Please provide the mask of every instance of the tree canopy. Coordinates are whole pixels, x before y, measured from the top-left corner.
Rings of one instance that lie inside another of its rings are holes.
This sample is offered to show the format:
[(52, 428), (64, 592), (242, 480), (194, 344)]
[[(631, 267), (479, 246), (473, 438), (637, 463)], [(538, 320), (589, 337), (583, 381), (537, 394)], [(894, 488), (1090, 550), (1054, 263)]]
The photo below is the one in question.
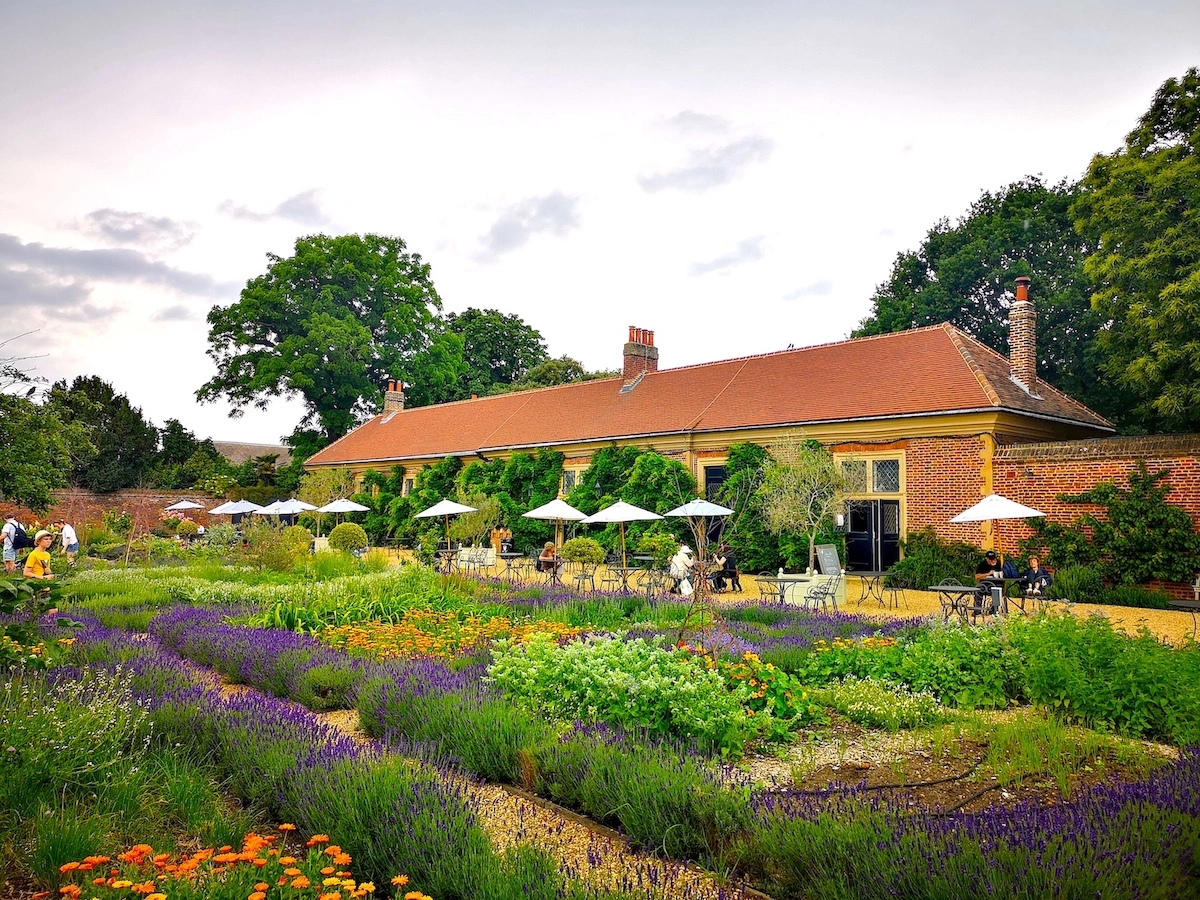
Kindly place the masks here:
[(1105, 370), (1134, 400), (1133, 418), (1147, 431), (1190, 431), (1200, 429), (1200, 71), (1191, 67), (1182, 78), (1166, 80), (1120, 150), (1093, 157), (1072, 210), (1080, 234), (1097, 248), (1084, 267), (1095, 285), (1092, 302), (1097, 313), (1112, 325), (1101, 337)]
[(326, 443), (343, 435), (378, 409), (384, 382), (393, 377), (414, 385), (410, 402), (420, 406), (423, 391), (432, 398), (454, 385), (463, 374), (461, 337), (434, 327), (442, 306), (426, 264), (418, 254), (409, 254), (402, 239), (371, 234), (330, 237), (322, 234), (297, 239), (292, 257), (268, 254), (268, 271), (248, 282), (237, 303), (209, 310), (209, 355), (217, 365), (217, 374), (196, 392), (201, 402), (225, 397), (236, 405), (252, 404), (264, 409), (274, 397), (289, 395), (302, 398), (307, 412), (296, 432)]
[(548, 359), (543, 336), (519, 316), (504, 314), (497, 310), (469, 308), (461, 313), (450, 313), (445, 320), (446, 330), (461, 337), (465, 374), (458, 384), (458, 395), (446, 399), (464, 399), (473, 395), (485, 396), (492, 392), (494, 386), (509, 386), (520, 380), (533, 368)]
[(881, 334), (948, 321), (1000, 353), (1008, 354), (1008, 315), (1015, 278), (1024, 275), (1033, 278), (1032, 293), (1037, 305), (1038, 376), (1101, 412), (1114, 413), (1115, 398), (1097, 376), (1098, 360), (1094, 343), (1103, 319), (1091, 308), (1089, 284), (1082, 265), (1091, 245), (1076, 230), (1069, 211), (1077, 195), (1077, 186), (1064, 182), (1048, 186), (1038, 177), (1028, 177), (994, 192), (984, 192), (955, 224), (944, 218), (933, 225), (917, 250), (898, 254), (888, 281), (878, 286), (872, 300), (873, 310), (851, 336)]
[(159, 432), (124, 395), (117, 393), (111, 384), (96, 376), (78, 376), (68, 385), (67, 380), (60, 380), (51, 387), (48, 404), (64, 421), (87, 429), (95, 451), (78, 461), (74, 472), (74, 483), (100, 493), (105, 493), (142, 484), (148, 477), (158, 452)]

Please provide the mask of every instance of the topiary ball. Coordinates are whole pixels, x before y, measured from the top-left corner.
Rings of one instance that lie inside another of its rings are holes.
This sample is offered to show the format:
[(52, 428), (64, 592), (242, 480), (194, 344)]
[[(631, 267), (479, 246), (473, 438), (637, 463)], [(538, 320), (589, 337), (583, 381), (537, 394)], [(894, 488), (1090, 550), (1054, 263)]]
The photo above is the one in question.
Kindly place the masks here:
[(347, 522), (339, 525), (332, 530), (329, 535), (329, 548), (345, 552), (351, 552), (365, 550), (369, 545), (368, 538), (363, 528), (356, 523)]

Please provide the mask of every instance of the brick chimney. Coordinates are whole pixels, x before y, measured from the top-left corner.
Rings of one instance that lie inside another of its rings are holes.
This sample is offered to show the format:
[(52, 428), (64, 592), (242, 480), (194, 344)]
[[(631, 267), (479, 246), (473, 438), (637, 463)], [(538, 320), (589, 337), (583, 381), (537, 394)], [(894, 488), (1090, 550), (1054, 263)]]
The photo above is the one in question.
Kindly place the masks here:
[(384, 395), (383, 414), (388, 414), (397, 412), (403, 410), (404, 406), (405, 396), (403, 390), (404, 386), (403, 382), (394, 380), (388, 380), (386, 391)]
[(658, 351), (654, 344), (654, 332), (630, 325), (628, 342), (624, 346), (623, 356), (624, 360), (623, 369), (623, 378), (627, 382), (645, 373), (658, 371)]
[(1037, 351), (1035, 330), (1036, 324), (1036, 314), (1033, 303), (1029, 300), (1028, 289), (1031, 279), (1025, 276), (1016, 278), (1016, 298), (1009, 311), (1010, 378), (1032, 394), (1037, 394)]

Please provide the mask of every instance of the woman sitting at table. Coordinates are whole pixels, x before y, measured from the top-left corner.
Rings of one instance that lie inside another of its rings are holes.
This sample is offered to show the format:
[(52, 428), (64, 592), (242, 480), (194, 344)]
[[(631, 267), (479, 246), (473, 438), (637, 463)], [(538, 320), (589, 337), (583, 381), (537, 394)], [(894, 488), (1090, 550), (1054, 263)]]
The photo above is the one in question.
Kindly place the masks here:
[(679, 593), (681, 583), (689, 576), (694, 565), (691, 548), (684, 543), (670, 561), (669, 575), (675, 581), (671, 589), (672, 593)]
[(1053, 580), (1051, 574), (1041, 565), (1038, 557), (1032, 555), (1029, 559), (1029, 567), (1022, 577), (1025, 593), (1035, 596), (1041, 595), (1046, 592)]
[(556, 551), (556, 547), (554, 541), (547, 541), (537, 561), (537, 570), (540, 572), (549, 572), (556, 571), (561, 564)]

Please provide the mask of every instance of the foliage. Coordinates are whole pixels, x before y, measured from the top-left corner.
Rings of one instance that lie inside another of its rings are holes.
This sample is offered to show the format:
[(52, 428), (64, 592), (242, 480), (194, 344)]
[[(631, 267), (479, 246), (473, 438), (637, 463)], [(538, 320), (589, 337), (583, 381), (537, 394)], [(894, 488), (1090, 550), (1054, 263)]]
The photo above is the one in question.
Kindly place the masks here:
[(1010, 639), (1022, 658), (1022, 677), (1028, 697), (1068, 721), (1078, 721), (1095, 728), (1108, 728), (1133, 737), (1168, 741), (1184, 747), (1200, 742), (1200, 657), (1193, 648), (1178, 650), (1160, 642), (1146, 629), (1133, 639), (1114, 630), (1111, 622), (1099, 615), (1084, 619), (1066, 615), (1041, 617), (1010, 631)]
[(307, 552), (311, 548), (312, 534), (308, 529), (299, 525), (285, 526), (280, 532), (284, 543), (297, 553)]
[(229, 549), (241, 543), (241, 537), (236, 527), (229, 523), (221, 523), (207, 527), (205, 534), (205, 540), (210, 547), (221, 549)]
[(696, 482), (690, 471), (677, 460), (666, 457), (654, 450), (646, 450), (637, 457), (621, 497), (626, 502), (657, 513), (661, 515), (697, 496)]
[(1064, 600), (1070, 602), (1093, 602), (1101, 595), (1103, 588), (1101, 575), (1094, 566), (1076, 564), (1063, 566), (1056, 571), (1047, 592), (1047, 597), (1054, 600)]
[(951, 713), (928, 691), (913, 692), (907, 686), (894, 684), (877, 678), (859, 678), (849, 676), (828, 686), (812, 689), (812, 701), (834, 709), (847, 718), (861, 725), (894, 731), (924, 727), (947, 721)]
[(0, 431), (4, 432), (0, 445), (0, 498), (39, 511), (45, 511), (51, 504), (51, 491), (68, 483), (73, 470), (82, 460), (91, 458), (95, 449), (90, 440), (88, 430), (83, 423), (62, 416), (58, 407), (51, 404), (39, 405), (27, 397), (0, 392)]
[(293, 544), (285, 538), (281, 529), (267, 523), (257, 523), (244, 528), (244, 534), (247, 545), (243, 552), (245, 559), (260, 572), (269, 571), (282, 573), (290, 571), (295, 564), (298, 552)]
[(507, 315), (497, 310), (468, 308), (464, 312), (447, 314), (445, 322), (445, 329), (462, 337), (465, 372), (453, 391), (445, 398), (451, 400), (466, 399), (473, 395), (486, 396), (497, 386), (508, 388), (526, 377), (531, 369), (546, 361), (547, 355), (542, 335), (517, 315)]
[(195, 537), (198, 533), (199, 527), (195, 521), (183, 519), (185, 520), (178, 520), (178, 524), (176, 527), (176, 533), (183, 537)]
[(560, 551), (561, 558), (567, 561), (595, 564), (603, 563), (605, 556), (604, 548), (595, 539), (580, 537), (566, 541)]
[(619, 447), (614, 444), (599, 449), (592, 455), (588, 468), (583, 472), (566, 499), (570, 505), (590, 515), (622, 498), (622, 492), (629, 479), (637, 459), (642, 451), (633, 446)]
[(469, 494), (458, 498), (465, 505), (475, 507), (475, 511), (461, 514), (452, 521), (450, 527), (451, 538), (472, 545), (487, 546), (492, 530), (498, 525), (501, 514), (501, 505), (498, 498), (485, 496), (481, 494)]
[(744, 704), (750, 692), (745, 684), (727, 684), (720, 674), (685, 654), (668, 652), (642, 639), (627, 641), (605, 637), (581, 640), (560, 647), (549, 635), (535, 635), (521, 645), (497, 642), (488, 671), (490, 680), (512, 700), (542, 714), (567, 722), (577, 719), (600, 722), (653, 735), (695, 739), (704, 747), (720, 750), (724, 754), (740, 755), (748, 741), (771, 730), (771, 712), (748, 717)]
[(1067, 526), (1043, 520), (1030, 520), (1035, 534), (1021, 546), (1026, 554), (1045, 547), (1047, 558), (1054, 567), (1094, 566), (1104, 581), (1114, 584), (1142, 584), (1155, 579), (1187, 583), (1200, 568), (1200, 536), (1195, 531), (1190, 515), (1183, 509), (1166, 502), (1171, 489), (1165, 480), (1171, 471), (1166, 468), (1150, 474), (1144, 461), (1139, 460), (1137, 469), (1129, 474), (1129, 489), (1122, 489), (1112, 482), (1104, 482), (1079, 495), (1060, 495), (1059, 499), (1067, 503), (1095, 505), (1103, 511), (1103, 516), (1086, 513)]
[(844, 484), (842, 473), (832, 456), (818, 441), (801, 439), (778, 443), (768, 448), (769, 459), (763, 474), (763, 480), (757, 491), (767, 529), (777, 534), (805, 535), (808, 539), (808, 570), (815, 570), (815, 548), (817, 536), (830, 518), (841, 507)]
[(758, 493), (768, 459), (767, 449), (755, 444), (745, 442), (730, 445), (725, 466), (726, 478), (714, 500), (734, 510), (735, 528), (725, 530), (724, 539), (730, 543), (741, 570), (751, 572), (774, 571), (782, 564), (779, 546), (779, 538), (768, 530), (762, 510), (762, 498)]
[(1038, 376), (1090, 406), (1112, 414), (1122, 412), (1121, 398), (1097, 376), (1100, 356), (1094, 343), (1105, 318), (1093, 311), (1089, 302), (1090, 285), (1082, 262), (1095, 243), (1077, 234), (1070, 212), (1079, 188), (1065, 181), (1048, 187), (1041, 178), (1030, 176), (993, 192), (985, 191), (954, 224), (943, 218), (928, 231), (918, 250), (898, 254), (888, 281), (876, 287), (872, 312), (853, 333), (853, 337), (888, 333), (947, 321), (999, 353), (1008, 355), (1008, 319), (1015, 277), (1030, 276), (1037, 309)]
[(919, 532), (910, 533), (903, 545), (904, 555), (893, 567), (888, 583), (897, 587), (922, 590), (950, 578), (956, 579), (965, 585), (974, 582), (974, 574), (983, 552), (980, 548), (966, 542), (941, 540), (932, 527)]
[[(56, 608), (64, 580), (59, 578), (50, 583), (39, 579), (28, 579), (19, 574), (0, 576), (0, 673), (12, 667), (42, 668), (58, 662), (64, 654), (65, 647), (71, 643), (70, 638), (43, 640), (39, 626), (39, 619)], [(63, 618), (60, 622), (66, 625), (70, 620)]]
[(411, 509), (410, 500), (402, 496), (406, 472), (405, 467), (396, 464), (385, 474), (372, 469), (363, 474), (362, 492), (350, 497), (356, 502), (369, 507), (369, 511), (363, 515), (362, 525), (373, 545), (383, 545), (392, 534), (394, 511), (394, 520), (412, 523), (408, 513), (401, 514), (401, 510)]
[(532, 367), (521, 378), (509, 385), (493, 384), (492, 393), (528, 390), (619, 376), (620, 371), (612, 370), (587, 371), (580, 362), (566, 355), (556, 358), (547, 359)]
[(637, 542), (636, 549), (638, 553), (652, 556), (656, 566), (662, 566), (679, 551), (680, 543), (673, 535), (661, 531), (646, 534)]
[(298, 237), (292, 256), (285, 258), (269, 253), (267, 271), (249, 282), (234, 305), (209, 311), (209, 352), (218, 372), (196, 392), (202, 403), (225, 397), (233, 403), (233, 416), (246, 404), (266, 408), (274, 396), (299, 396), (306, 413), (294, 436), (307, 441), (306, 432), (315, 429), (316, 440), (326, 442), (339, 438), (379, 408), (383, 382), (394, 377), (416, 386), (408, 395), (410, 405), (424, 405), (457, 381), (463, 370), (461, 337), (437, 333), (435, 319), (442, 306), (430, 276), (430, 267), (416, 254), (410, 254), (402, 239), (371, 234)]
[(1096, 285), (1091, 303), (1100, 317), (1112, 323), (1100, 336), (1105, 370), (1136, 403), (1130, 417), (1150, 432), (1200, 430), (1200, 280), (1200, 230), (1196, 226), (1200, 205), (1200, 72), (1192, 67), (1181, 78), (1167, 78), (1121, 149), (1093, 157), (1081, 185), (1080, 195), (1071, 209), (1079, 231), (1095, 247), (1084, 268)]
[(112, 385), (96, 376), (78, 376), (69, 384), (64, 380), (55, 383), (51, 388), (48, 404), (56, 409), (65, 421), (80, 425), (88, 431), (95, 452), (79, 461), (73, 476), (75, 483), (99, 493), (105, 493), (139, 485), (147, 476), (156, 458), (159, 436), (157, 429), (144, 418), (140, 409), (133, 406), (125, 395), (116, 393)]
[(219, 453), (211, 439), (200, 441), (176, 419), (170, 418), (159, 431), (161, 447), (153, 462), (149, 477), (154, 486), (167, 489), (182, 489), (212, 482), (214, 479), (231, 478), (231, 467), (227, 460)]
[(302, 474), (297, 494), (298, 498), (317, 507), (325, 506), (336, 500), (348, 498), (357, 491), (353, 473), (349, 468), (331, 467), (321, 467)]
[(329, 545), (331, 549), (350, 553), (366, 549), (369, 545), (366, 533), (361, 526), (350, 522), (344, 522), (335, 527), (329, 534)]
[(1095, 602), (1109, 606), (1119, 606), (1136, 608), (1159, 609), (1168, 609), (1171, 597), (1163, 592), (1149, 589), (1136, 585), (1117, 585), (1101, 591)]
[(354, 655), (375, 659), (403, 659), (419, 656), (438, 657), (450, 662), (459, 657), (477, 655), (497, 639), (506, 639), (519, 643), (526, 641), (534, 634), (547, 633), (558, 639), (576, 637), (581, 630), (555, 621), (515, 622), (505, 616), (484, 616), (465, 614), (462, 609), (438, 610), (413, 608), (404, 611), (399, 621), (393, 624), (376, 622), (331, 626), (323, 629), (316, 634), (323, 642)]
[(124, 537), (130, 534), (133, 526), (132, 516), (126, 511), (118, 511), (114, 509), (109, 509), (102, 513), (102, 523), (103, 529), (120, 537)]

